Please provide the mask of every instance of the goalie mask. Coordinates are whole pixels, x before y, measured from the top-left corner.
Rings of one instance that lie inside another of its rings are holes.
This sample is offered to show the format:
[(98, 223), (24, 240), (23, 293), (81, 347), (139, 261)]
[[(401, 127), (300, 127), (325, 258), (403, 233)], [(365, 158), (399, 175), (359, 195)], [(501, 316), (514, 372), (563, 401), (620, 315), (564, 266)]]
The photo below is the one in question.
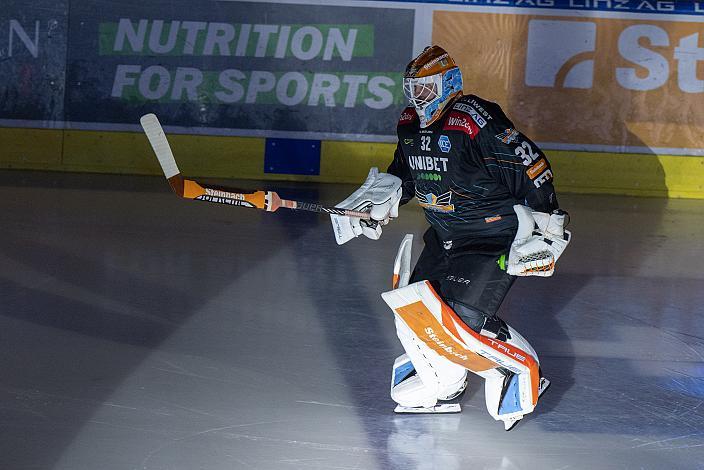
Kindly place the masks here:
[(462, 77), (460, 69), (446, 51), (438, 46), (429, 46), (419, 56), (409, 63), (404, 74), (403, 84), (404, 94), (419, 115), (421, 129), (427, 127), (438, 119), (447, 103), (462, 92)]

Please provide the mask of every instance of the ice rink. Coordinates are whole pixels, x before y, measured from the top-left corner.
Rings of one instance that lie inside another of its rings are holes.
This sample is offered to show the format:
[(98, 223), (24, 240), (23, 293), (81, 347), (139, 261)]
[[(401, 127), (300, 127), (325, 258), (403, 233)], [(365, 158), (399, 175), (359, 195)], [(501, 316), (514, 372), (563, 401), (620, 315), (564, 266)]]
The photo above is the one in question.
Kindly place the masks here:
[[(573, 242), (561, 259), (554, 279), (518, 279), (499, 314), (532, 343), (552, 384), (535, 411), (509, 433), (485, 411), (482, 380), (473, 376), (460, 415), (395, 415), (388, 391), (392, 361), (403, 350), (395, 336), (392, 314), (379, 295), (390, 288), (392, 261), (404, 233), (416, 234), (415, 255), (419, 254), (426, 222), (414, 201), (376, 242), (361, 238), (337, 247), (327, 216), (281, 210), (275, 214), (183, 200), (173, 196), (163, 178), (4, 171), (0, 173), (0, 469), (118, 470), (127, 469), (173, 470), (414, 469), (704, 469), (704, 201), (561, 194), (560, 204), (572, 214)], [(239, 186), (279, 190), (280, 196), (334, 204), (354, 189), (349, 186), (249, 182)]]

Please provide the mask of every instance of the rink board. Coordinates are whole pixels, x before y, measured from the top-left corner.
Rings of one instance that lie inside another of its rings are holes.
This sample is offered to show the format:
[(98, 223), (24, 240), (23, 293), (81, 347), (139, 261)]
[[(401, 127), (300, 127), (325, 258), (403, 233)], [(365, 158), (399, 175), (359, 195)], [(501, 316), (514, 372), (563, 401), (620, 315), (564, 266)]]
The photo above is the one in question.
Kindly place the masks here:
[[(196, 177), (206, 177), (352, 183), (362, 182), (371, 165), (385, 170), (392, 158), (395, 144), (362, 142), (322, 141), (320, 148), (320, 175), (302, 175), (280, 174), (267, 172), (264, 164), (266, 138), (179, 135), (168, 136), (183, 173)], [(690, 198), (704, 198), (704, 189), (701, 176), (704, 171), (704, 157), (663, 155), (583, 152), (548, 150), (547, 154), (555, 171), (557, 189), (561, 192)], [(6, 143), (0, 158), (0, 167), (10, 169), (28, 169), (125, 174), (161, 174), (156, 159), (152, 158), (146, 138), (140, 133), (38, 129), (0, 128), (0, 141)]]
[(139, 128), (139, 117), (149, 111), (157, 114), (167, 130), (184, 173), (194, 176), (358, 183), (363, 180), (370, 166), (386, 167), (392, 157), (396, 118), (406, 104), (399, 87), (406, 61), (431, 42), (444, 46), (462, 67), (467, 91), (499, 103), (518, 129), (540, 145), (552, 161), (559, 191), (701, 198), (704, 193), (704, 80), (700, 79), (704, 2), (626, 1), (613, 2), (492, 0), (378, 1), (265, 0), (220, 2), (201, 0), (195, 3), (214, 8), (195, 8), (188, 0), (159, 0), (143, 4), (70, 0), (25, 2), (9, 0), (0, 31), (0, 155), (0, 168), (76, 171), (128, 174), (159, 174)]

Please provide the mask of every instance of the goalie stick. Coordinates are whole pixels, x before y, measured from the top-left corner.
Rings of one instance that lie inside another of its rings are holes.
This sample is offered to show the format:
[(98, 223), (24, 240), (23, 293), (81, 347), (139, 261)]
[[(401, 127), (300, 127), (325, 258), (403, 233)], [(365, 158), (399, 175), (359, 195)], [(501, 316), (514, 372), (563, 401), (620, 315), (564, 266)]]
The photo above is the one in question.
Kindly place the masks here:
[(282, 199), (275, 191), (256, 191), (252, 193), (242, 193), (232, 189), (210, 187), (185, 178), (181, 174), (165, 134), (155, 114), (150, 113), (141, 117), (140, 122), (154, 151), (166, 178), (174, 192), (179, 196), (184, 198), (243, 207), (255, 208), (273, 212), (282, 207), (291, 209), (347, 216), (370, 220), (370, 213), (331, 207), (327, 207), (314, 203)]

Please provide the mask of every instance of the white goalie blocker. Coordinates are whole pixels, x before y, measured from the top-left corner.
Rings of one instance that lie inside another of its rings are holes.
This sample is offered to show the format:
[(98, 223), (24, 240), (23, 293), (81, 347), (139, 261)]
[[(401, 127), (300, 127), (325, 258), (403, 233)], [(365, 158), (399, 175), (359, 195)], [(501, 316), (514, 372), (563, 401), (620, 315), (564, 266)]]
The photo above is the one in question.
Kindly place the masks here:
[(444, 303), (427, 281), (406, 285), (410, 276), (410, 253), (412, 237), (408, 234), (401, 244), (394, 268), (394, 290), (381, 294), (384, 300), (394, 312), (397, 333), (406, 353), (396, 359), (392, 373), (391, 396), (398, 404), (395, 412), (437, 413), (462, 411), (458, 403), (441, 403), (461, 393), (466, 386), (468, 370), (485, 379), (485, 394), (487, 410), (494, 419), (503, 421), (507, 430), (526, 414), (534, 410), (541, 390), (546, 388), (547, 381), (541, 382), (537, 354), (526, 340), (509, 325), (510, 339), (503, 342), (487, 331), (477, 333), (466, 326), (453, 310)]
[(354, 238), (363, 235), (371, 239), (376, 240), (380, 238), (382, 231), (382, 225), (386, 225), (390, 219), (397, 217), (400, 200), (402, 196), (401, 179), (388, 173), (380, 173), (376, 167), (372, 167), (364, 183), (356, 191), (343, 201), (336, 205), (336, 208), (345, 209), (369, 213), (371, 217), (369, 221), (358, 218), (334, 214), (330, 215), (334, 233), (337, 243), (341, 245)]

